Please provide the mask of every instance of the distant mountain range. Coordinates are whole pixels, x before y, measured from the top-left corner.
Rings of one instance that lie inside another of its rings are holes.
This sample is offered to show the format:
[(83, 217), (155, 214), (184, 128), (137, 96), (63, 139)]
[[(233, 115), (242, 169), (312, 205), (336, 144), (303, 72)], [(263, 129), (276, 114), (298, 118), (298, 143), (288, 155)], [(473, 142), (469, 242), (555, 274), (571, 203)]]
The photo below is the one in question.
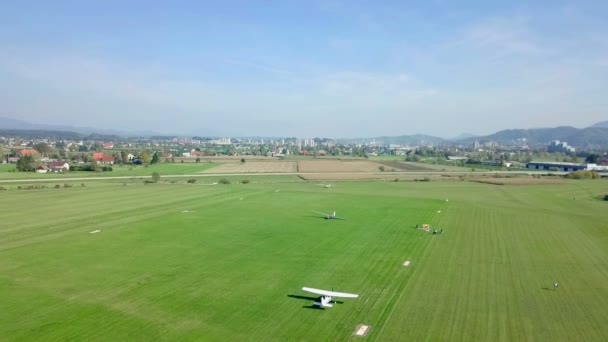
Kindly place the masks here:
[(375, 141), (379, 143), (388, 144), (411, 145), (434, 144), (432, 145), (441, 144), (447, 141), (445, 139), (433, 136), (421, 134), (414, 135), (390, 136), (384, 136), (368, 138), (346, 138), (334, 139), (338, 142), (343, 143), (369, 143)]
[(433, 136), (425, 135), (410, 135), (368, 138), (364, 140), (368, 142), (373, 140), (387, 144), (415, 145), (424, 143), (438, 145), (452, 143), (471, 144), (475, 141), (483, 142), (492, 141), (503, 144), (515, 143), (524, 139), (528, 145), (544, 145), (549, 143), (554, 140), (566, 141), (569, 145), (586, 148), (596, 148), (608, 146), (608, 121), (604, 121), (585, 128), (578, 128), (566, 126), (551, 128), (519, 129), (509, 129), (500, 131), (489, 135), (481, 136), (475, 136), (469, 134), (450, 139), (445, 139)]
[(74, 132), (85, 135), (92, 135), (90, 134), (103, 135), (130, 136), (148, 136), (161, 135), (160, 133), (149, 131), (135, 131), (102, 129), (98, 128), (84, 127), (59, 125), (41, 124), (33, 123), (23, 120), (0, 117), (0, 129), (7, 130), (33, 130), (56, 131), (65, 131)]
[[(386, 144), (415, 145), (427, 144), (438, 145), (453, 143), (470, 144), (476, 141), (482, 142), (493, 141), (503, 144), (514, 143), (525, 139), (528, 145), (542, 145), (554, 140), (566, 141), (573, 146), (587, 148), (608, 147), (608, 121), (603, 121), (586, 128), (577, 128), (569, 126), (563, 126), (552, 128), (518, 129), (509, 129), (483, 136), (476, 136), (469, 134), (463, 134), (455, 138), (447, 139), (423, 134), (350, 139), (351, 138), (335, 139), (340, 142), (369, 142), (374, 141)], [(172, 136), (149, 131), (125, 131), (56, 125), (36, 124), (21, 120), (0, 117), (0, 130), (27, 130), (72, 132), (85, 135), (108, 136)]]
[(464, 139), (457, 141), (464, 143), (471, 143), (475, 141), (494, 141), (505, 144), (516, 142), (522, 139), (526, 139), (527, 144), (531, 145), (546, 144), (554, 140), (566, 141), (569, 145), (587, 148), (591, 147), (594, 148), (608, 146), (608, 126), (598, 126), (594, 125), (583, 129), (567, 126), (551, 128), (525, 129), (512, 129), (504, 130), (485, 136)]
[(608, 128), (608, 121), (601, 121), (603, 122), (599, 122), (589, 127), (596, 128)]

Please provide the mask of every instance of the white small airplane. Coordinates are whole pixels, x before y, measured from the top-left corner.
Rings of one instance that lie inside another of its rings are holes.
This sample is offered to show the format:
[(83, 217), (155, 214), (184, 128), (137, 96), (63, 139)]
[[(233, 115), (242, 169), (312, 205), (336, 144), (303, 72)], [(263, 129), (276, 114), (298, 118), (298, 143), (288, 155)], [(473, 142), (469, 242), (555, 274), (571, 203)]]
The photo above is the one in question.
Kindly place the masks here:
[(303, 287), (302, 290), (312, 293), (316, 294), (321, 295), (318, 301), (312, 303), (316, 306), (323, 307), (333, 307), (332, 302), (335, 303), (334, 297), (343, 298), (358, 298), (360, 295), (354, 294), (337, 292), (318, 289), (313, 288)]
[(315, 213), (323, 215), (326, 219), (336, 219), (345, 220), (344, 218), (338, 217), (337, 218), (336, 213), (334, 210), (333, 213), (328, 214), (320, 212), (315, 212)]
[(319, 185), (324, 187), (325, 188), (331, 188), (332, 186), (332, 184), (319, 184)]

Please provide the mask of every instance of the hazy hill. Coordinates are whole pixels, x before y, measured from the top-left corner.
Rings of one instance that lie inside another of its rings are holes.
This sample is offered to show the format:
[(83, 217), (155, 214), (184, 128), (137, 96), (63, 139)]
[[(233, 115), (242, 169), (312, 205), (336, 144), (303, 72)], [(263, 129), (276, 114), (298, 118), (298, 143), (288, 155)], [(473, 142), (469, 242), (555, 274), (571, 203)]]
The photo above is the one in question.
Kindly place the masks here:
[[(597, 123), (590, 127), (581, 129), (568, 126), (550, 128), (522, 129), (508, 129), (484, 136), (465, 137), (462, 134), (459, 138), (447, 139), (422, 134), (394, 136), (385, 136), (365, 138), (345, 138), (336, 140), (342, 143), (350, 143), (375, 142), (383, 144), (416, 145), (440, 145), (452, 143), (470, 144), (477, 140), (481, 142), (492, 141), (504, 144), (513, 143), (525, 138), (529, 145), (545, 145), (554, 140), (566, 141), (573, 146), (581, 148), (606, 148), (608, 144), (608, 121)], [(0, 135), (11, 136), (25, 135), (32, 137), (54, 137), (67, 139), (76, 138), (116, 141), (125, 136), (153, 136), (161, 134), (153, 132), (129, 132), (57, 125), (35, 124), (22, 120), (0, 117)]]
[(467, 139), (474, 138), (478, 137), (478, 135), (469, 133), (463, 133), (455, 137), (450, 138), (446, 139), (449, 140), (454, 141)]
[(421, 134), (414, 135), (390, 136), (383, 136), (375, 138), (377, 142), (378, 140), (386, 144), (398, 144), (407, 145), (430, 144), (440, 144), (445, 142), (445, 140), (441, 138), (433, 136)]
[(479, 137), (464, 139), (458, 141), (464, 143), (471, 143), (476, 140), (481, 142), (486, 141), (493, 141), (508, 144), (525, 138), (529, 145), (538, 145), (547, 144), (551, 141), (556, 140), (564, 141), (573, 146), (589, 148), (590, 147), (603, 147), (608, 146), (608, 128), (600, 127), (591, 127), (580, 129), (568, 126), (563, 126), (552, 128), (524, 129), (515, 129), (503, 130), (490, 135)]
[(575, 134), (579, 129), (568, 126), (561, 126), (563, 127), (549, 128), (527, 129), (512, 129), (502, 130), (492, 134), (485, 136), (463, 139), (460, 141), (473, 141), (477, 140), (482, 141), (494, 141), (504, 143), (515, 141), (522, 139), (526, 139), (529, 143), (534, 144), (548, 142), (552, 140), (565, 140), (565, 137)]
[(594, 124), (589, 128), (608, 128), (608, 121), (604, 121), (600, 122)]
[(143, 136), (160, 135), (159, 133), (150, 131), (143, 131), (113, 130), (96, 128), (72, 126), (43, 124), (33, 123), (23, 120), (8, 118), (4, 117), (0, 117), (0, 129), (7, 130), (35, 130), (58, 131), (70, 131), (85, 135), (122, 136)]
[(69, 140), (82, 140), (83, 136), (78, 133), (70, 131), (49, 130), (41, 129), (0, 129), (0, 136), (10, 138), (25, 137), (35, 139), (44, 139)]

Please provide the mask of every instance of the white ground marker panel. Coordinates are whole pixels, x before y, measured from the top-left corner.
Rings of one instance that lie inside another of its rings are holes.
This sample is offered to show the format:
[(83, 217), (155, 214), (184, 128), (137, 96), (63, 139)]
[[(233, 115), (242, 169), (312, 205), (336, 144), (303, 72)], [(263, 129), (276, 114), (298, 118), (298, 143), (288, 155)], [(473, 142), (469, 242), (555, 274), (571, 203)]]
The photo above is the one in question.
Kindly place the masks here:
[(355, 331), (355, 335), (358, 336), (366, 336), (368, 333), (370, 329), (370, 326), (362, 324), (358, 325)]

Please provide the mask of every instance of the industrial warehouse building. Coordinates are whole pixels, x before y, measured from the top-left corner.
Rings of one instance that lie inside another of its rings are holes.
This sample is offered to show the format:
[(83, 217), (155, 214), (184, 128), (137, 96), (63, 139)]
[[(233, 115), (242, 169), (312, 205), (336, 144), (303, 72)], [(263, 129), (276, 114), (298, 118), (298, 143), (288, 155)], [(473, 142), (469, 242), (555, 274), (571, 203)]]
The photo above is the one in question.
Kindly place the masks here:
[(596, 164), (583, 164), (560, 162), (531, 162), (526, 164), (526, 169), (537, 170), (558, 171), (571, 172), (580, 170), (599, 171), (608, 171), (608, 167), (604, 166), (600, 166)]

